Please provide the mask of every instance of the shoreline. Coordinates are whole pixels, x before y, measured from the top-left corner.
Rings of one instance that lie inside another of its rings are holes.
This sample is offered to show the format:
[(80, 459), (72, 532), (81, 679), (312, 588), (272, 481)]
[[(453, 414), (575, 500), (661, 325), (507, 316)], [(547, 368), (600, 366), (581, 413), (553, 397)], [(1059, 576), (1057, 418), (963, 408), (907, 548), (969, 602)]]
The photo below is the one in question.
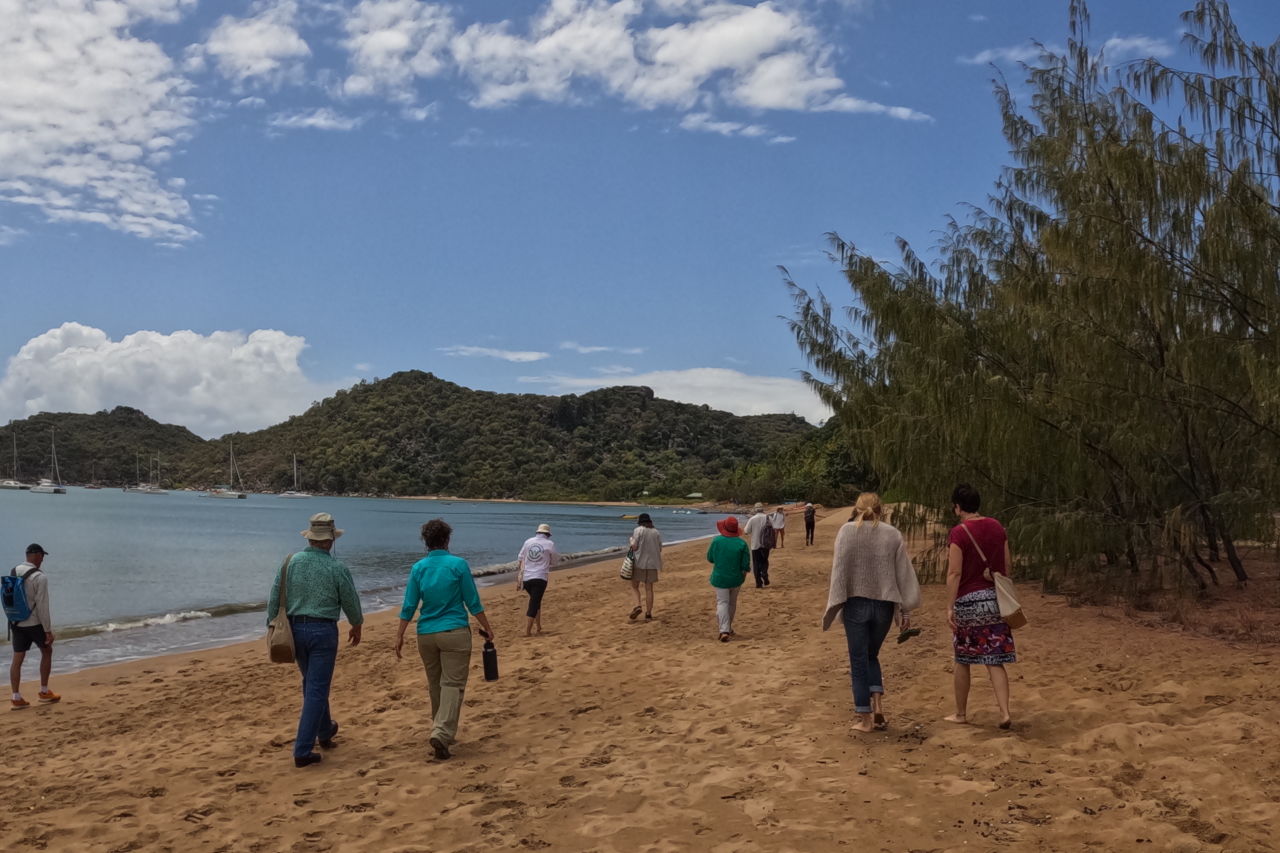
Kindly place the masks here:
[[(147, 631), (157, 627), (178, 625), (184, 622), (208, 619), (221, 619), (258, 613), (265, 608), (266, 602), (258, 604), (232, 604), (206, 610), (194, 609), (178, 614), (159, 614), (137, 618), (140, 624), (126, 628), (90, 631), (81, 626), (66, 626), (72, 632), (65, 642), (83, 639), (118, 630)], [(118, 665), (128, 665), (159, 660), (169, 656), (211, 651), (259, 642), (247, 633), (230, 638), (217, 638), (204, 642), (197, 640), (183, 646), (181, 650), (170, 650), (124, 657), (118, 660), (91, 663), (67, 669), (58, 669), (56, 647), (54, 674), (60, 678)], [(581, 555), (565, 560), (551, 571), (558, 573), (567, 573), (588, 568), (596, 564), (621, 558), (627, 552), (624, 545), (593, 553)], [(516, 568), (483, 569), (473, 575), (479, 590), (496, 588), (513, 581)], [(701, 536), (664, 543), (664, 555), (668, 549), (708, 540), (716, 534)], [(389, 604), (365, 610), (366, 621), (372, 617), (398, 610), (398, 604)], [(206, 615), (197, 619), (190, 614), (224, 609), (228, 612)], [(373, 590), (364, 594), (371, 594), (382, 590)]]

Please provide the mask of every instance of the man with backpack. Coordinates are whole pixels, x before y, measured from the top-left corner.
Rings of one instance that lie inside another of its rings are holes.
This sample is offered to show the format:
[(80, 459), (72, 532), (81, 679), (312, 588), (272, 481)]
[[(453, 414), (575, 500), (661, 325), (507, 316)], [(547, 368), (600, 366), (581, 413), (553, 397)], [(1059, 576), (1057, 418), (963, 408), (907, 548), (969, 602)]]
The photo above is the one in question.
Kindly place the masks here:
[(36, 698), (43, 703), (56, 703), (62, 698), (49, 688), (54, 637), (50, 613), (47, 578), (41, 566), (48, 553), (38, 544), (32, 543), (26, 550), (26, 561), (13, 569), (7, 578), (3, 578), (3, 605), (12, 635), (13, 653), (10, 675), (12, 692), (11, 705), (13, 709), (22, 709), (31, 705), (20, 693), (21, 671), (26, 654), (34, 644), (39, 647), (41, 654), (40, 668), (41, 686)]

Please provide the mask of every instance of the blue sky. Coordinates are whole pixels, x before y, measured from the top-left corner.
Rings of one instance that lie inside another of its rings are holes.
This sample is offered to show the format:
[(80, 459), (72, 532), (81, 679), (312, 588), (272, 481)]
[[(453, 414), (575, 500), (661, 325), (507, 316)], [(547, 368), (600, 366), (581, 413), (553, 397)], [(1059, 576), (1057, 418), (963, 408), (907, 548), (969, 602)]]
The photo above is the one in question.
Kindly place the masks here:
[[(819, 421), (823, 409), (795, 377), (804, 364), (782, 320), (790, 306), (776, 266), (839, 299), (847, 291), (824, 253), (830, 230), (881, 256), (892, 257), (895, 234), (927, 249), (946, 216), (983, 199), (1007, 157), (991, 92), (992, 62), (1017, 81), (1033, 40), (1060, 44), (1066, 37), (1066, 2), (782, 0), (770, 3), (657, 0), (430, 3), (413, 0), (115, 0), (0, 0), (0, 274), (9, 309), (0, 316), (0, 420), (41, 411), (91, 411), (126, 403), (209, 436), (272, 424), (351, 382), (417, 367), (472, 388), (532, 393), (580, 392), (601, 385), (643, 382), (665, 396), (746, 413), (790, 410)], [(1185, 66), (1178, 15), (1192, 0), (1093, 3), (1093, 39), (1118, 61), (1151, 54)], [(1254, 0), (1231, 7), (1246, 36), (1269, 43), (1280, 29), (1276, 4)]]

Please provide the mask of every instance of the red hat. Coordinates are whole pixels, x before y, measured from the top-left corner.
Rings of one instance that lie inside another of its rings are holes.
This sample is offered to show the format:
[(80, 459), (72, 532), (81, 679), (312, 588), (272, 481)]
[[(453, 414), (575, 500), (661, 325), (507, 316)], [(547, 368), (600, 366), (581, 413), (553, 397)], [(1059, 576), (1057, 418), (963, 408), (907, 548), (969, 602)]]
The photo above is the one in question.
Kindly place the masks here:
[(739, 525), (736, 517), (730, 516), (716, 523), (717, 528), (722, 535), (730, 537), (737, 537), (739, 534)]

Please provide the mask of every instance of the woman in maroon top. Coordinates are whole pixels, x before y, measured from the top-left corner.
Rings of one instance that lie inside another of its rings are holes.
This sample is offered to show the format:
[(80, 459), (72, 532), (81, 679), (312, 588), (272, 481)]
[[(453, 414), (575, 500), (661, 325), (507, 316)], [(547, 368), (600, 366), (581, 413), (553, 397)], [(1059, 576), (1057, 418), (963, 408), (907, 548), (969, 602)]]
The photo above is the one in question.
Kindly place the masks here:
[(951, 604), (948, 620), (953, 630), (955, 659), (954, 678), (956, 713), (944, 719), (957, 723), (967, 723), (967, 704), (970, 687), (970, 665), (985, 665), (994, 689), (1001, 716), (999, 728), (1010, 729), (1009, 682), (1004, 665), (1017, 661), (1012, 631), (1000, 615), (993, 581), (987, 571), (1009, 575), (1011, 559), (1006, 532), (999, 521), (979, 515), (980, 494), (970, 486), (961, 483), (952, 494), (953, 510), (960, 522), (950, 531), (947, 584)]

